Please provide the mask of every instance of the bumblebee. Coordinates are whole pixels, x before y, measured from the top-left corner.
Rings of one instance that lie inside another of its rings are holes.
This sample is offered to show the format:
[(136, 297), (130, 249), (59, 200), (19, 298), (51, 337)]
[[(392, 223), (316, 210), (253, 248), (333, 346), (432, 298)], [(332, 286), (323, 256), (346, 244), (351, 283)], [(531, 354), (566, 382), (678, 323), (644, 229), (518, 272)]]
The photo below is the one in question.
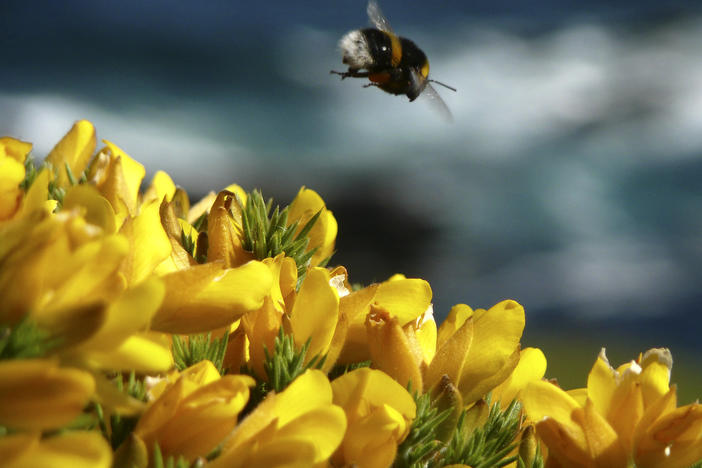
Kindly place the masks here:
[(367, 14), (374, 28), (367, 28), (351, 31), (342, 37), (339, 43), (342, 54), (342, 62), (350, 67), (346, 72), (331, 71), (330, 73), (340, 75), (342, 79), (350, 77), (357, 78), (367, 78), (371, 81), (363, 87), (375, 86), (386, 92), (396, 95), (406, 95), (412, 102), (423, 92), (431, 97), (444, 115), (450, 119), (451, 115), (446, 105), (430, 83), (436, 83), (454, 91), (455, 88), (429, 78), (429, 63), (425, 54), (413, 41), (395, 34), (375, 1), (370, 0), (367, 7)]

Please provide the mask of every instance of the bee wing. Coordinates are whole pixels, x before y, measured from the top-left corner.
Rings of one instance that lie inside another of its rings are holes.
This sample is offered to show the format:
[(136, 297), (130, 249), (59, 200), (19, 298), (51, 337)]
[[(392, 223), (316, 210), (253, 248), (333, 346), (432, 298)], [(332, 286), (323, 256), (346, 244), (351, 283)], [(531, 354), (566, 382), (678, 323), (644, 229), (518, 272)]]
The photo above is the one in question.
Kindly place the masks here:
[(389, 22), (383, 14), (379, 6), (375, 0), (369, 0), (367, 8), (367, 13), (371, 23), (378, 29), (389, 33), (394, 34)]
[(440, 115), (445, 121), (450, 123), (454, 120), (451, 112), (447, 105), (430, 83), (426, 83), (426, 85), (421, 95), (430, 101), (430, 104)]

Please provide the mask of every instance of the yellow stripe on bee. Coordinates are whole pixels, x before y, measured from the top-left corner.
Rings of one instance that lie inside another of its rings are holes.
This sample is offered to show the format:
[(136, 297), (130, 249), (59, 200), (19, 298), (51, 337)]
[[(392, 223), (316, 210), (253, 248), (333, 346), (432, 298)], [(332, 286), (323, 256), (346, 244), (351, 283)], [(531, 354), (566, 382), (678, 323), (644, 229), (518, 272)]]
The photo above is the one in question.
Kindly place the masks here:
[(429, 63), (427, 60), (423, 65), (420, 70), (421, 75), (425, 78), (427, 78), (429, 73)]
[(402, 56), (402, 47), (399, 38), (395, 35), (391, 33), (386, 33), (389, 37), (391, 41), (392, 54), (391, 61), (392, 66), (397, 67), (400, 63)]

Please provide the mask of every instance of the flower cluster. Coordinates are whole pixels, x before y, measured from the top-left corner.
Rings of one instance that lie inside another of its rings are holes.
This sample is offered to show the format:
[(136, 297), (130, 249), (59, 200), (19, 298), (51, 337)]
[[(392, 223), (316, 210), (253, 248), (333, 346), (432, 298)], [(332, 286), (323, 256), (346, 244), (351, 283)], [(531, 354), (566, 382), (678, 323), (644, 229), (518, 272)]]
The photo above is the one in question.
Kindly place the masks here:
[(353, 285), (344, 266), (330, 267), (338, 223), (317, 192), (303, 187), (289, 206), (282, 208), (234, 184), (193, 203), (165, 172), (157, 172), (142, 192), (145, 168), (109, 140), (98, 150), (94, 125), (79, 120), (38, 167), (29, 156), (32, 145), (9, 137), (0, 138), (0, 460), (7, 467), (160, 467), (167, 466), (258, 467), (497, 467), (501, 466), (686, 467), (702, 458), (702, 405), (676, 406), (675, 386), (668, 386), (672, 359), (668, 350), (652, 350), (615, 370), (601, 353), (589, 377), (587, 389), (566, 392), (545, 379), (546, 359), (540, 349), (519, 346), (525, 322), (524, 307), (510, 299), (483, 310), (456, 304), (439, 327), (433, 317), (431, 286), (424, 280), (396, 275), (379, 284)]

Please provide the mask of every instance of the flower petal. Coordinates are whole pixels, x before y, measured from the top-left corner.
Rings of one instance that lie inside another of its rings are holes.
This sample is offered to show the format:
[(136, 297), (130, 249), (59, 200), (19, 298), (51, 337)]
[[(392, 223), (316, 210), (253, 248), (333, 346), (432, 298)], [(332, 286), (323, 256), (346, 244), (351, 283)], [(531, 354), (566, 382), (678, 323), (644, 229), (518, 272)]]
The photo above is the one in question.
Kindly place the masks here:
[(23, 194), (19, 186), (25, 177), (25, 168), (23, 164), (10, 157), (0, 157), (0, 221), (11, 218), (18, 210), (20, 206)]
[[(349, 415), (361, 416), (368, 414), (369, 406), (381, 406), (387, 404), (392, 406), (409, 420), (414, 419), (416, 412), (416, 405), (412, 397), (407, 390), (382, 371), (366, 368), (360, 368), (342, 375), (332, 382), (332, 387), (334, 395), (334, 403), (343, 407)], [(354, 420), (354, 416), (350, 416), (350, 420)]]
[(441, 348), (448, 339), (463, 325), (465, 321), (472, 317), (474, 313), (472, 309), (467, 304), (457, 304), (452, 307), (448, 315), (439, 328), (437, 334), (437, 348)]
[(520, 351), (520, 358), (516, 368), (504, 382), (492, 390), (493, 401), (501, 401), (503, 409), (513, 400), (526, 385), (529, 381), (537, 381), (543, 378), (547, 365), (546, 359), (542, 351), (538, 348), (526, 348)]
[(288, 217), (290, 222), (299, 221), (298, 227), (298, 231), (302, 229), (307, 222), (322, 209), (322, 213), (308, 235), (310, 242), (307, 250), (317, 247), (317, 250), (311, 258), (311, 265), (316, 266), (323, 260), (330, 256), (333, 252), (335, 239), (337, 234), (337, 223), (331, 211), (327, 210), (323, 200), (315, 191), (302, 187), (293, 201), (290, 205)]
[(102, 369), (120, 371), (128, 371), (133, 370), (139, 373), (155, 373), (164, 372), (172, 368), (174, 364), (169, 341), (159, 334), (151, 333), (132, 334), (118, 346), (110, 350), (103, 351), (93, 350), (83, 352), (83, 358), (89, 366)]
[(207, 226), (208, 240), (209, 244), (207, 253), (209, 261), (222, 261), (226, 267), (236, 267), (253, 259), (253, 255), (243, 249), (241, 239), (243, 233), (240, 220), (236, 220), (231, 210), (239, 208), (233, 192), (222, 191), (217, 196), (209, 212)]
[(583, 419), (581, 424), (589, 447), (590, 456), (598, 467), (609, 468), (614, 468), (618, 467), (625, 468), (627, 465), (627, 456), (623, 448), (620, 443), (617, 433), (597, 411), (593, 403), (588, 400), (585, 405), (582, 415)]
[(669, 350), (664, 348), (657, 348), (646, 351), (643, 356), (641, 363), (642, 370), (641, 375), (642, 391), (645, 406), (648, 406), (664, 395), (669, 391), (669, 383), (673, 363), (672, 356)]
[(144, 203), (154, 200), (159, 204), (165, 199), (168, 203), (172, 200), (176, 191), (176, 186), (171, 177), (165, 172), (158, 169), (152, 178), (150, 186), (144, 196)]
[(500, 383), (505, 380), (516, 366), (519, 358), (519, 344), (525, 323), (524, 310), (522, 306), (514, 301), (508, 300), (499, 303), (486, 311), (477, 310), (474, 315), (473, 340), (468, 357), (460, 375), (460, 379), (456, 384), (462, 394), (465, 405), (476, 400)]
[[(458, 329), (449, 337), (445, 337), (438, 349), (434, 358), (426, 370), (424, 378), (424, 383), (425, 391), (430, 389), (439, 382), (441, 378), (445, 375), (457, 386), (466, 363), (466, 359), (469, 354), (472, 345), (474, 329), (473, 320), (469, 319), (464, 321)], [(440, 328), (439, 334), (443, 333)]]
[(521, 397), (523, 405), (529, 420), (538, 422), (548, 418), (565, 427), (567, 432), (578, 438), (574, 441), (585, 451), (586, 447), (586, 442), (580, 426), (573, 421), (572, 416), (573, 412), (580, 407), (576, 401), (564, 391), (552, 383), (544, 381), (533, 381), (528, 383), (522, 392)]
[(377, 304), (390, 312), (393, 316), (397, 317), (399, 322), (402, 326), (411, 321), (416, 320), (419, 316), (425, 312), (431, 303), (432, 293), (429, 283), (421, 279), (407, 279), (406, 278), (390, 281), (386, 281), (380, 284), (375, 295), (374, 300)]
[(276, 434), (276, 440), (291, 440), (302, 444), (309, 443), (314, 447), (313, 457), (308, 459), (308, 463), (319, 463), (329, 458), (342, 442), (346, 429), (346, 417), (344, 411), (338, 406), (331, 405), (313, 409), (299, 416), (295, 421), (282, 427)]
[(101, 141), (107, 146), (101, 151), (107, 151), (115, 159), (119, 159), (119, 166), (125, 185), (125, 191), (120, 193), (120, 197), (125, 204), (131, 214), (136, 214), (136, 209), (138, 204), (139, 192), (140, 187), (145, 174), (145, 169), (143, 165), (130, 157), (129, 155), (116, 145), (106, 140)]
[(7, 468), (30, 468), (41, 467), (64, 468), (109, 468), (112, 464), (112, 451), (109, 445), (99, 432), (93, 431), (69, 431), (52, 437), (40, 439), (39, 434), (18, 434), (8, 435), (0, 439), (0, 457), (3, 461), (3, 466)]
[(80, 174), (84, 171), (96, 147), (96, 139), (95, 130), (91, 122), (85, 120), (81, 120), (76, 122), (66, 135), (59, 141), (46, 158), (47, 162), (51, 163), (57, 174), (57, 180), (60, 187), (68, 187), (70, 184), (65, 166), (68, 165), (72, 173), (76, 179), (80, 178)]
[(95, 390), (95, 384), (91, 375), (81, 370), (70, 368), (60, 368), (56, 360), (32, 359), (30, 360), (7, 360), (0, 362), (0, 424), (14, 429), (56, 429), (68, 423), (80, 414)]
[(297, 347), (300, 348), (310, 339), (310, 345), (308, 349), (307, 361), (315, 356), (324, 354), (328, 349), (335, 330), (339, 315), (339, 298), (336, 289), (331, 286), (329, 274), (325, 268), (313, 267), (308, 270), (289, 316), (295, 342)]
[(86, 184), (79, 184), (69, 188), (64, 196), (62, 209), (67, 210), (78, 208), (82, 209), (84, 218), (90, 223), (100, 227), (108, 234), (112, 234), (116, 232), (116, 224), (115, 213), (111, 205), (107, 199), (102, 196), (94, 186)]
[(257, 377), (264, 380), (268, 379), (264, 369), (265, 355), (265, 350), (273, 350), (282, 322), (282, 316), (273, 306), (270, 297), (265, 297), (263, 306), (258, 310), (250, 312), (242, 317), (242, 326), (246, 333), (249, 343), (249, 350), (250, 356), (249, 365)]
[(162, 226), (159, 210), (159, 204), (153, 203), (141, 207), (141, 212), (135, 217), (131, 217), (126, 220), (119, 232), (129, 240), (130, 246), (129, 252), (122, 267), (122, 271), (130, 285), (136, 284), (145, 279), (148, 275), (152, 274), (157, 265), (164, 261), (171, 254), (171, 243)]
[(587, 387), (587, 396), (593, 403), (598, 412), (605, 416), (609, 414), (611, 402), (616, 389), (618, 374), (612, 367), (607, 359), (605, 349), (602, 348), (588, 376)]
[(22, 164), (24, 164), (27, 156), (30, 152), (32, 148), (32, 143), (22, 141), (11, 137), (4, 136), (0, 138), (0, 158), (8, 157), (13, 159)]
[(423, 389), (423, 381), (420, 366), (423, 357), (421, 348), (412, 329), (410, 333), (406, 333), (400, 325), (396, 317), (391, 317), (388, 311), (373, 305), (366, 321), (369, 348), (374, 367), (388, 374), (404, 387), (419, 390)]
[(160, 309), (153, 318), (152, 329), (166, 332), (187, 334), (207, 331), (230, 324), (247, 312), (260, 308), (272, 285), (273, 278), (269, 268), (260, 262), (253, 261), (232, 269), (224, 269), (218, 264), (208, 263), (194, 266), (188, 269), (175, 272), (162, 277), (166, 286), (166, 295)]
[(143, 282), (136, 287), (128, 290), (108, 306), (105, 320), (100, 328), (90, 339), (79, 346), (76, 350), (97, 350), (108, 351), (117, 346), (134, 333), (147, 329), (151, 319), (161, 304), (165, 293), (165, 287), (159, 278), (152, 277)]
[[(223, 444), (223, 454), (212, 462), (212, 467), (248, 466), (247, 463), (242, 464), (242, 460), (258, 459), (271, 443), (274, 448), (280, 432), (289, 436), (298, 433), (313, 438), (320, 437), (319, 444), (315, 444), (315, 451), (310, 453), (316, 461), (335, 449), (334, 445), (341, 441), (345, 426), (345, 418), (341, 418), (341, 413), (332, 404), (332, 390), (326, 375), (318, 370), (308, 370), (292, 382), (285, 390), (278, 394), (270, 393), (266, 399), (258, 405), (254, 411), (237, 426), (229, 439)], [(310, 427), (311, 423), (322, 424), (322, 427)], [(295, 454), (290, 454), (291, 459), (295, 459)], [(311, 464), (308, 457), (306, 467)], [(322, 432), (328, 433), (323, 437)]]

